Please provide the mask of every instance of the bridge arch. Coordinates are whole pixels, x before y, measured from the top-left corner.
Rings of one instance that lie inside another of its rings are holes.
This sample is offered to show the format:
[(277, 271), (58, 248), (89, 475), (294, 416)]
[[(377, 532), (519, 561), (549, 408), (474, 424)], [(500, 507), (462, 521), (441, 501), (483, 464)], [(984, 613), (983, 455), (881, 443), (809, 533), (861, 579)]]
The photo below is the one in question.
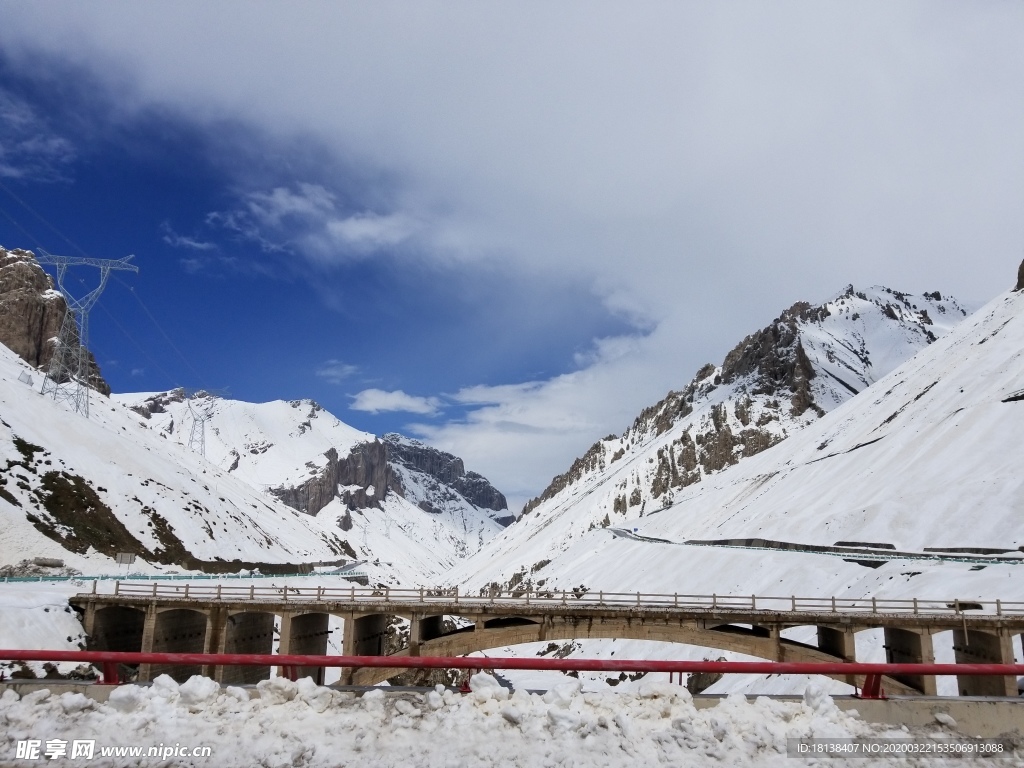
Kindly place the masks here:
[[(782, 637), (778, 629), (765, 627), (746, 627), (730, 624), (707, 627), (694, 626), (694, 622), (661, 622), (638, 619), (593, 619), (577, 620), (547, 617), (541, 622), (509, 624), (506, 619), (489, 627), (477, 625), (473, 631), (457, 631), (420, 643), (416, 655), (427, 656), (461, 656), (494, 648), (531, 643), (591, 639), (647, 640), (676, 643), (738, 653), (773, 661), (812, 662), (833, 662), (844, 660), (819, 648)], [(365, 668), (353, 671), (352, 682), (358, 685), (375, 685), (399, 673), (399, 668)], [(903, 682), (885, 677), (885, 690), (895, 694), (915, 695), (919, 692)], [(862, 687), (863, 676), (831, 675), (835, 679)], [(411, 655), (408, 648), (391, 655), (401, 657)]]
[(111, 605), (96, 609), (92, 622), (91, 636), (87, 639), (90, 650), (135, 652), (141, 651), (145, 624), (146, 612), (142, 609), (132, 606)]

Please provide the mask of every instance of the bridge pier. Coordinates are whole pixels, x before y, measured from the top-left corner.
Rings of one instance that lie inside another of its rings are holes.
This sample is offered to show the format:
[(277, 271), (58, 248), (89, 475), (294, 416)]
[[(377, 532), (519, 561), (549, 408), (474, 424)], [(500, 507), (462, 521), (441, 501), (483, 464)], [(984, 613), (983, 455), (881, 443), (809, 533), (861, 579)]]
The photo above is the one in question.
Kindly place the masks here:
[[(211, 619), (210, 614), (199, 610), (174, 608), (160, 609), (151, 604), (147, 610), (143, 631), (142, 652), (169, 653), (210, 653), (209, 639), (211, 635), (210, 627)], [(204, 673), (200, 665), (184, 666), (160, 664), (140, 665), (139, 681), (149, 681), (162, 674), (167, 674), (180, 683), (188, 680), (191, 676)]]
[[(273, 650), (273, 637), (275, 614), (260, 612), (237, 612), (227, 614), (220, 639), (220, 648), (214, 652), (232, 654), (271, 654)], [(251, 684), (269, 678), (270, 666), (222, 666), (215, 669), (214, 679), (225, 684)]]
[[(856, 662), (856, 654), (855, 632), (852, 626), (847, 625), (841, 629), (823, 626), (817, 626), (817, 638), (819, 650), (843, 661)], [(848, 685), (857, 686), (855, 676), (849, 675), (844, 679)]]
[[(280, 615), (280, 632), (279, 655), (327, 655), (330, 615), (325, 613), (309, 613), (299, 614), (285, 613)], [(310, 677), (318, 684), (322, 685), (325, 677), (324, 667), (300, 666), (295, 669), (298, 677)], [(279, 674), (284, 674), (279, 668)]]
[[(934, 652), (931, 632), (926, 629), (918, 630), (888, 627), (884, 629), (884, 647), (886, 651), (886, 661), (890, 663), (935, 663)], [(902, 675), (893, 677), (925, 695), (932, 696), (937, 695), (936, 680), (932, 675)]]
[(409, 650), (409, 656), (420, 656), (420, 644), (439, 637), (443, 634), (443, 615), (428, 615), (413, 613), (410, 617)]
[[(1012, 635), (1008, 630), (1001, 628), (993, 632), (969, 629), (953, 629), (953, 646), (956, 663), (991, 663), (1010, 664), (1014, 663)], [(957, 676), (958, 688), (963, 696), (1018, 696), (1016, 677), (1012, 676)]]
[[(383, 655), (385, 650), (384, 643), (386, 635), (386, 630), (390, 616), (385, 614), (360, 614), (352, 612), (344, 614), (343, 641), (343, 655), (350, 656), (366, 655), (371, 656)], [(354, 669), (344, 668), (342, 672), (342, 684), (351, 685)]]

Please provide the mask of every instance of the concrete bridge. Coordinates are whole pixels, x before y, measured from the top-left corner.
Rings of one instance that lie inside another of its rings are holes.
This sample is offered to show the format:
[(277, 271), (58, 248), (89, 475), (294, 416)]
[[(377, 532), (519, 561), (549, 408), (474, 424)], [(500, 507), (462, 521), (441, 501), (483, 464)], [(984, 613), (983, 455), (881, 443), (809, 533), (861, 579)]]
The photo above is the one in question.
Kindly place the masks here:
[[(279, 625), (279, 654), (326, 655), (330, 617), (343, 619), (343, 655), (452, 656), (525, 643), (610, 638), (675, 642), (744, 654), (773, 661), (828, 662), (856, 660), (855, 633), (881, 628), (884, 635), (888, 663), (934, 663), (933, 634), (953, 630), (956, 663), (1014, 663), (1013, 643), (1024, 633), (1024, 603), (789, 597), (669, 595), (575, 592), (524, 592), (460, 595), (457, 590), (391, 590), (351, 588), (152, 584), (116, 582), (110, 594), (94, 592), (76, 596), (70, 603), (81, 612), (92, 650), (159, 652), (268, 654), (274, 652), (275, 624)], [(165, 672), (180, 681), (200, 672), (225, 683), (251, 683), (269, 677), (270, 667), (162, 668), (158, 665), (141, 665), (138, 678), (145, 681)], [(1017, 696), (1014, 677), (963, 677), (957, 679), (961, 695)], [(885, 689), (892, 694), (936, 694), (934, 676), (907, 676), (885, 680)], [(399, 673), (401, 669), (344, 669), (344, 683), (372, 685)], [(800, 643), (782, 636), (783, 631), (795, 627), (815, 627), (817, 644)], [(408, 640), (396, 648), (395, 618), (408, 620)], [(445, 630), (445, 617), (461, 617), (463, 628)], [(299, 670), (322, 683), (323, 668)], [(863, 679), (834, 674), (837, 679), (862, 687)]]

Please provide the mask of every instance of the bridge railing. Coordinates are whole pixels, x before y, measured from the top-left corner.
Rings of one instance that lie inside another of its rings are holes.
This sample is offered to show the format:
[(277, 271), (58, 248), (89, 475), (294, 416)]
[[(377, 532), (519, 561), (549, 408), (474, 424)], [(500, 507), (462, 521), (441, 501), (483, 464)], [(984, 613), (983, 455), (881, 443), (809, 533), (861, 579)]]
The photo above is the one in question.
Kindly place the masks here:
[(597, 659), (526, 657), (464, 657), (354, 656), (175, 653), (0, 649), (0, 660), (22, 661), (74, 662), (99, 665), (103, 671), (101, 684), (120, 684), (121, 665), (152, 664), (199, 666), (278, 666), (285, 676), (294, 680), (300, 667), (318, 667), (414, 669), (521, 670), (671, 673), (691, 673), (835, 675), (864, 677), (863, 698), (882, 698), (881, 677), (898, 675), (975, 676), (1015, 676), (1024, 674), (1024, 664), (936, 664), (844, 662), (696, 661), (635, 659)]
[(461, 593), (458, 588), (437, 588), (401, 589), (365, 587), (283, 586), (260, 584), (180, 584), (161, 582), (144, 583), (115, 581), (98, 588), (101, 582), (93, 582), (92, 594), (145, 598), (244, 601), (408, 603), (450, 603), (472, 606), (501, 605), (529, 605), (605, 607), (674, 608), (690, 610), (813, 613), (834, 613), (1020, 616), (1024, 614), (1024, 602), (947, 599), (922, 599), (772, 596), (744, 595), (712, 595), (574, 590), (528, 590), (490, 591), (483, 594)]

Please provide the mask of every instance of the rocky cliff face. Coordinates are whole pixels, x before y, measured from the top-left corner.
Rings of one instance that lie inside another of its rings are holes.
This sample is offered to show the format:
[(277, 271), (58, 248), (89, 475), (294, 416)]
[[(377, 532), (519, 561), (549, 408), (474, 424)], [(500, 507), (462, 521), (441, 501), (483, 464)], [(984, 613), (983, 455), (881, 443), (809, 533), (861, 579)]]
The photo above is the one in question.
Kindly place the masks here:
[(477, 473), (465, 470), (464, 463), (461, 458), (394, 433), (389, 433), (383, 437), (390, 460), (397, 462), (408, 468), (425, 474), (454, 489), (468, 501), (479, 508), (500, 511), (507, 510), (507, 502), (504, 496), (483, 477)]
[(1020, 266), (1019, 266), (1016, 286), (1015, 286), (1014, 290), (1017, 291), (1024, 290), (1024, 262), (1023, 260)]
[[(45, 373), (53, 354), (54, 344), (67, 311), (67, 305), (62, 295), (54, 287), (52, 279), (39, 265), (30, 251), (16, 249), (8, 251), (0, 246), (0, 341), (24, 360)], [(95, 389), (105, 395), (110, 395), (110, 387), (103, 378), (95, 361), (90, 352), (89, 361), (91, 370), (90, 383)]]
[(381, 501), (389, 491), (403, 495), (403, 488), (390, 467), (386, 447), (377, 440), (356, 445), (347, 456), (339, 459), (338, 452), (333, 447), (324, 453), (328, 462), (306, 481), (298, 485), (270, 488), (269, 492), (288, 506), (314, 516), (335, 498), (339, 498), (351, 509), (380, 508)]
[[(380, 508), (381, 501), (390, 491), (410, 500), (416, 495), (413, 485), (429, 492), (415, 502), (427, 512), (438, 512), (440, 500), (455, 500), (453, 491), (478, 508), (495, 511), (507, 510), (506, 498), (482, 476), (465, 470), (463, 461), (458, 457), (396, 434), (388, 434), (381, 441), (373, 440), (356, 445), (349, 454), (341, 458), (333, 447), (325, 453), (327, 463), (305, 482), (299, 485), (269, 489), (272, 494), (289, 506), (309, 514), (315, 514), (335, 498), (341, 498), (350, 509)], [(395, 464), (421, 477), (408, 477), (404, 484)]]

